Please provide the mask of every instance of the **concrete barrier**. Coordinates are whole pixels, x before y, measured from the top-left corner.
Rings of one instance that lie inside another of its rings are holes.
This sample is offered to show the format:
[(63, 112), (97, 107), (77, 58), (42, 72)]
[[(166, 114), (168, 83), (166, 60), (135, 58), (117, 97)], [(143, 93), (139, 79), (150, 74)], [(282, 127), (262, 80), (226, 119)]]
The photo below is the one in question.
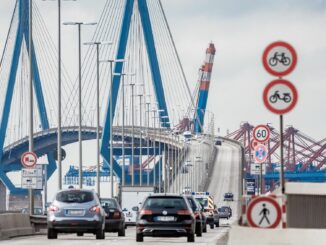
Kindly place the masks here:
[(31, 235), (35, 233), (33, 228), (31, 225), (30, 218), (28, 214), (14, 213), (8, 213), (6, 214), (0, 214), (0, 240), (7, 239), (12, 237), (28, 235)]
[(228, 245), (240, 245), (244, 244), (257, 245), (322, 245), (326, 244), (326, 229), (296, 229), (292, 228), (282, 229), (261, 229), (245, 227), (236, 226), (232, 226), (229, 236)]

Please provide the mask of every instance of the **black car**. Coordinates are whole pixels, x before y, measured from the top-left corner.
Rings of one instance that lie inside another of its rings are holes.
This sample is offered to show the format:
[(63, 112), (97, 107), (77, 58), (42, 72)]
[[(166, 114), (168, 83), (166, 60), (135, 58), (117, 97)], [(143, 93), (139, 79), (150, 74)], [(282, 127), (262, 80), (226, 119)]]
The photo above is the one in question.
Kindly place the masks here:
[(118, 232), (118, 236), (125, 236), (125, 219), (124, 214), (121, 209), (116, 199), (114, 198), (109, 198), (103, 199), (102, 197), (101, 202), (101, 204), (106, 213), (105, 224), (105, 231), (108, 232)]
[(218, 213), (220, 218), (224, 218), (229, 219), (232, 215), (232, 209), (228, 206), (223, 206), (219, 208), (218, 209)]
[(143, 242), (144, 236), (161, 237), (177, 237), (186, 236), (188, 242), (195, 242), (195, 229), (196, 223), (195, 216), (188, 202), (184, 196), (171, 194), (154, 194), (146, 198), (140, 210), (136, 224), (136, 242)]
[(224, 196), (224, 201), (234, 201), (234, 197), (233, 199), (234, 196), (233, 193), (229, 192), (227, 193), (225, 193)]
[(198, 237), (202, 236), (203, 231), (204, 232), (207, 232), (206, 221), (206, 216), (203, 214), (201, 205), (198, 202), (193, 196), (189, 195), (185, 195), (191, 207), (196, 219), (196, 234)]

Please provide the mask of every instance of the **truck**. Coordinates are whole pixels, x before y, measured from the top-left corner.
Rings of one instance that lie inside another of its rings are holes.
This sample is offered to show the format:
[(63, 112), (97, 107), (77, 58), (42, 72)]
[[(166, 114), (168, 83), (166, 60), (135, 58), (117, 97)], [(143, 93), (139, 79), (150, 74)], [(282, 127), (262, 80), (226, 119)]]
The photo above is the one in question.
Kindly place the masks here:
[(154, 193), (154, 187), (152, 186), (122, 186), (121, 189), (121, 207), (123, 212), (125, 216), (125, 222), (126, 226), (131, 225), (135, 225), (138, 212), (140, 206), (146, 197)]

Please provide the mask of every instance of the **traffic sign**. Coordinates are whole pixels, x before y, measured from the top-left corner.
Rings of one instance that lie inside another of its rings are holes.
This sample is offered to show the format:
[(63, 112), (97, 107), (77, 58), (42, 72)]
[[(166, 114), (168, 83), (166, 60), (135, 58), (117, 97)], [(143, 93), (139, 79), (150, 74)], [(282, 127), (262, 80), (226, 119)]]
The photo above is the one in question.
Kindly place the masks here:
[(264, 103), (267, 108), (267, 109), (276, 114), (282, 115), (289, 112), (290, 111), (294, 108), (297, 102), (298, 98), (298, 94), (296, 89), (294, 85), (288, 81), (286, 80), (281, 79), (277, 79), (269, 83), (265, 88), (263, 94), (263, 99)]
[(295, 49), (289, 44), (285, 42), (279, 41), (278, 42), (270, 43), (272, 44), (268, 45), (264, 52), (262, 57), (263, 61), (264, 68), (271, 74), (280, 77), (284, 76), (288, 74), (293, 71), (296, 65), (297, 61), (297, 55)]
[(260, 196), (262, 197), (257, 197), (251, 200), (248, 206), (248, 209), (246, 214), (247, 216), (248, 223), (251, 227), (262, 228), (276, 228), (279, 224), (281, 221), (282, 215), (282, 211), (280, 206), (276, 200), (274, 198), (266, 196)]
[(35, 153), (33, 152), (26, 152), (22, 154), (21, 158), (21, 162), (24, 167), (28, 168), (32, 168), (36, 165), (37, 159), (37, 157)]
[(256, 146), (254, 150), (254, 158), (256, 163), (262, 163), (266, 161), (268, 153), (268, 150), (266, 146), (261, 144), (260, 144)]
[(259, 125), (255, 127), (253, 131), (253, 136), (255, 140), (261, 143), (268, 141), (270, 136), (270, 128), (265, 125)]
[[(266, 164), (252, 163), (250, 165), (250, 174), (253, 175), (260, 175), (262, 172), (262, 175), (265, 175), (266, 173)], [(262, 167), (262, 171), (261, 173), (261, 169)]]

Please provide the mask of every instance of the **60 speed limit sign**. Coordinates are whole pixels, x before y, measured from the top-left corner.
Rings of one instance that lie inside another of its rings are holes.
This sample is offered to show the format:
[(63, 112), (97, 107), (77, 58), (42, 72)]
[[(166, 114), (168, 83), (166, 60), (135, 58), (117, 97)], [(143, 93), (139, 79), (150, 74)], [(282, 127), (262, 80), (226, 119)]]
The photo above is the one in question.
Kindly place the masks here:
[(263, 143), (269, 140), (270, 134), (270, 129), (265, 125), (259, 125), (255, 127), (253, 131), (253, 136), (255, 140), (261, 143)]

